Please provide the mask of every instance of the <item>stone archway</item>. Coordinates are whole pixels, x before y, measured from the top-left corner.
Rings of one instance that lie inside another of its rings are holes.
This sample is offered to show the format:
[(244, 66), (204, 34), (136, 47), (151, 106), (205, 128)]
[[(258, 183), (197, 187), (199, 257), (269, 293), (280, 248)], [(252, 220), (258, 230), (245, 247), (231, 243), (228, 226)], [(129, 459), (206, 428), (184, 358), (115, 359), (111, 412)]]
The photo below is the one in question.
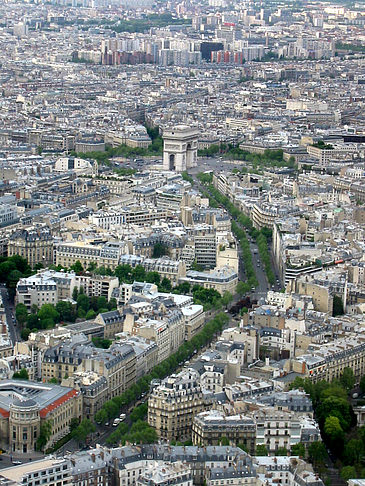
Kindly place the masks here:
[(175, 169), (175, 154), (170, 154), (169, 157), (169, 170), (170, 170), (174, 171)]

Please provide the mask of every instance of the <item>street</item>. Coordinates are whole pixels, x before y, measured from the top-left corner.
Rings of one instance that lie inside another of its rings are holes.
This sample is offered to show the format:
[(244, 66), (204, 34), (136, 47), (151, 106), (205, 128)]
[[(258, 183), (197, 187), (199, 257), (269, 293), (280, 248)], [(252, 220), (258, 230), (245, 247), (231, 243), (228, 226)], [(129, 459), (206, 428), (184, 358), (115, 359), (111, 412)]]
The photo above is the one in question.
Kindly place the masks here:
[(0, 286), (0, 290), (3, 301), (7, 324), (9, 330), (9, 334), (12, 341), (13, 345), (20, 340), (20, 337), (15, 319), (15, 311), (14, 304), (9, 301), (8, 291), (5, 286)]

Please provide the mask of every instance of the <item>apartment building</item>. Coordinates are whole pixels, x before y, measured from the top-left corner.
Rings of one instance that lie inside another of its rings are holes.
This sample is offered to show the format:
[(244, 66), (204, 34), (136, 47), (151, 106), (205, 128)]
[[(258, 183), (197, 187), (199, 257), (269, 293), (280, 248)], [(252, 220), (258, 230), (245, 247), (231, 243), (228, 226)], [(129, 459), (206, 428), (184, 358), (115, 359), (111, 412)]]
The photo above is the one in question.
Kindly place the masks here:
[(148, 401), (148, 424), (155, 428), (158, 435), (162, 440), (185, 440), (190, 438), (193, 420), (195, 415), (211, 407), (212, 399), (203, 390), (200, 384), (199, 375), (195, 370), (189, 369), (181, 372), (177, 375), (173, 375), (167, 378), (157, 387), (152, 391)]
[(243, 446), (246, 451), (251, 454), (255, 454), (256, 440), (255, 442), (256, 432), (256, 423), (252, 418), (241, 415), (226, 416), (223, 412), (216, 410), (212, 410), (198, 414), (194, 418), (192, 428), (192, 441), (194, 445), (204, 446), (211, 445), (219, 445), (223, 436), (230, 441), (230, 445), (238, 445)]
[(34, 486), (37, 482), (48, 485), (69, 486), (72, 484), (72, 472), (70, 459), (49, 457), (44, 459), (36, 461), (28, 462), (17, 467), (12, 466), (12, 467), (2, 469), (0, 475), (0, 482), (7, 486)]
[(108, 399), (121, 394), (135, 382), (136, 370), (136, 358), (132, 347), (128, 345), (123, 345), (115, 344), (108, 350), (99, 349), (90, 344), (81, 343), (77, 334), (71, 338), (51, 347), (44, 352), (41, 368), (42, 372), (42, 379), (48, 381), (52, 378), (56, 378), (60, 381), (78, 371), (93, 372), (106, 378), (108, 383)]
[(226, 291), (234, 294), (238, 281), (238, 277), (237, 273), (233, 268), (226, 266), (214, 269), (208, 272), (202, 272), (190, 270), (186, 273), (186, 277), (180, 279), (180, 282), (188, 281), (193, 286), (198, 285), (208, 289), (216, 289), (222, 296)]
[(51, 446), (56, 442), (69, 433), (72, 418), (82, 419), (82, 395), (74, 389), (51, 384), (16, 380), (3, 380), (0, 384), (0, 447), (15, 453), (30, 453), (36, 451), (36, 444), (40, 434), (41, 425), (47, 422), (51, 424), (51, 432), (46, 448)]
[(146, 466), (139, 476), (136, 481), (136, 486), (168, 486), (172, 484), (179, 486), (193, 486), (193, 482), (191, 470), (189, 466), (180, 461), (172, 463), (161, 463), (157, 462), (152, 462)]
[(40, 262), (44, 267), (53, 263), (53, 255), (54, 241), (50, 229), (47, 227), (34, 227), (27, 229), (20, 229), (11, 234), (8, 241), (8, 256), (19, 255), (26, 259), (32, 268)]
[(106, 267), (114, 270), (118, 266), (121, 254), (124, 253), (124, 244), (119, 242), (108, 242), (103, 244), (99, 243), (92, 244), (79, 241), (74, 242), (65, 242), (57, 244), (55, 248), (55, 264), (68, 268), (79, 261), (84, 268), (87, 269), (91, 263), (95, 264), (99, 267)]
[(330, 382), (335, 379), (339, 379), (345, 368), (348, 367), (352, 369), (357, 380), (359, 380), (365, 373), (365, 348), (364, 337), (361, 331), (357, 333), (349, 335), (345, 338), (340, 338), (328, 343), (317, 345), (312, 344), (308, 349), (306, 354), (297, 357), (290, 360), (286, 363), (285, 368), (301, 374), (310, 379), (311, 381), (316, 382), (323, 380)]
[(204, 324), (205, 320), (205, 314), (202, 305), (195, 305), (193, 304), (188, 306), (184, 306), (181, 310), (184, 317), (185, 331), (185, 340), (190, 341), (202, 328)]
[(71, 299), (75, 288), (79, 290), (82, 288), (84, 292), (87, 296), (103, 296), (108, 300), (110, 300), (113, 290), (119, 286), (119, 281), (117, 277), (104, 276), (98, 275), (77, 275), (73, 272), (59, 272), (52, 270), (45, 270), (39, 272), (35, 275), (25, 278), (21, 278), (17, 284), (16, 291), (16, 302), (23, 304), (30, 310), (33, 304), (40, 308), (44, 304), (49, 303), (54, 305), (58, 302), (64, 300)]
[(100, 210), (92, 215), (90, 217), (90, 222), (106, 230), (110, 230), (114, 227), (129, 224), (133, 224), (145, 226), (145, 225), (154, 223), (154, 222), (162, 219), (166, 219), (167, 215), (167, 211), (165, 209), (157, 208), (128, 207), (128, 209), (114, 210), (104, 211)]

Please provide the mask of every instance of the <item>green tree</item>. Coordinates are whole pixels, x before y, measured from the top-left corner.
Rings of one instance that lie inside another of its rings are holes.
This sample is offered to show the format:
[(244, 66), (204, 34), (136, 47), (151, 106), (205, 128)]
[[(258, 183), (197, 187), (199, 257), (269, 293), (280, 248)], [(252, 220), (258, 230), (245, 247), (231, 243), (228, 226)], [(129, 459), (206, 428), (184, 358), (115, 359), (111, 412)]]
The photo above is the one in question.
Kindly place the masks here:
[(106, 298), (107, 297), (101, 296), (97, 298), (97, 304), (98, 310), (100, 309), (104, 309), (108, 307), (108, 302)]
[(152, 272), (147, 272), (146, 277), (146, 282), (153, 283), (157, 285), (161, 284), (160, 283), (160, 277), (159, 273), (155, 271), (150, 271)]
[(44, 449), (47, 444), (49, 439), (50, 439), (52, 432), (52, 422), (53, 421), (49, 420), (47, 421), (43, 421), (41, 424), (40, 429), (40, 433), (36, 444), (37, 450), (41, 451), (44, 450)]
[(336, 416), (330, 416), (325, 419), (323, 430), (325, 435), (325, 438), (329, 446), (336, 454), (336, 455), (341, 453), (343, 447), (344, 435), (343, 429), (342, 429), (339, 418)]
[(305, 457), (305, 447), (303, 443), (296, 443), (298, 444), (294, 444), (291, 448), (291, 451), (292, 455), (296, 455), (301, 457)]
[(220, 439), (220, 445), (223, 446), (229, 446), (230, 444), (230, 442), (228, 438), (224, 436), (223, 435)]
[(158, 242), (154, 245), (154, 246), (152, 254), (152, 258), (159, 258), (163, 256), (168, 254), (168, 250), (167, 246), (162, 243)]
[(361, 439), (350, 439), (345, 445), (343, 454), (344, 462), (349, 465), (359, 464), (362, 459), (364, 455), (364, 445)]
[(325, 447), (323, 443), (324, 442), (316, 441), (311, 443), (308, 447), (308, 455), (311, 462), (318, 465), (319, 463), (323, 463), (327, 456), (326, 448)]
[(20, 323), (18, 324), (24, 325), (28, 318), (28, 312), (27, 308), (24, 304), (20, 303), (18, 305), (17, 303), (15, 315), (17, 320)]
[(347, 391), (350, 392), (353, 388), (355, 384), (355, 377), (352, 368), (346, 367), (343, 372), (340, 378), (340, 382)]
[(95, 419), (96, 423), (100, 424), (104, 424), (106, 423), (108, 419), (108, 415), (106, 411), (102, 407), (102, 409), (98, 411), (95, 415)]
[(227, 291), (225, 291), (223, 295), (221, 301), (222, 299), (222, 303), (227, 309), (227, 307), (232, 301), (233, 297), (231, 293)]
[(131, 266), (127, 264), (122, 264), (124, 265), (120, 265), (115, 268), (115, 276), (119, 278), (119, 282), (122, 283), (130, 283), (131, 281), (132, 272), (132, 268)]
[(362, 393), (365, 393), (365, 375), (363, 375), (360, 380), (360, 384), (359, 385)]
[(62, 321), (69, 322), (74, 322), (75, 320), (75, 314), (74, 309), (71, 303), (72, 302), (64, 301), (59, 301), (56, 305), (56, 311), (59, 313), (61, 322)]
[(85, 320), (91, 320), (95, 318), (97, 314), (96, 313), (93, 309), (90, 309), (86, 314), (85, 318), (87, 319)]
[(102, 337), (92, 337), (92, 341), (95, 346), (96, 347), (104, 349), (108, 349), (111, 346), (112, 342), (111, 340), (100, 338)]
[(343, 302), (340, 296), (335, 295), (333, 298), (333, 316), (343, 315), (344, 313)]
[(84, 272), (84, 269), (80, 261), (78, 260), (70, 267), (76, 274), (80, 274)]
[(59, 382), (57, 378), (56, 377), (52, 377), (48, 382), (52, 384), (59, 384)]
[(280, 449), (279, 447), (275, 453), (276, 456), (287, 456), (288, 452), (286, 448), (284, 447), (280, 447)]
[(79, 293), (78, 288), (75, 286), (73, 289), (72, 295), (72, 299), (75, 301), (77, 301), (77, 300)]
[(351, 479), (356, 479), (357, 477), (357, 475), (356, 470), (354, 466), (346, 466), (342, 468), (340, 474), (341, 478), (345, 481), (349, 481)]
[(92, 433), (96, 431), (95, 425), (88, 419), (83, 419), (79, 425), (75, 428), (72, 434), (74, 439), (80, 442), (84, 442), (88, 436)]
[(170, 280), (165, 277), (161, 280), (161, 282), (160, 287), (161, 285), (161, 290), (165, 292), (170, 292), (172, 289), (172, 285), (170, 281)]
[(240, 296), (242, 297), (243, 296), (248, 292), (249, 292), (250, 288), (248, 284), (246, 282), (240, 281), (239, 281), (236, 287), (236, 293)]
[(82, 309), (85, 313), (89, 310), (89, 298), (84, 294), (79, 294), (77, 298), (77, 305), (78, 309)]
[(21, 368), (19, 372), (16, 372), (14, 373), (12, 378), (15, 379), (23, 380), (27, 380), (29, 379), (29, 375), (27, 370), (25, 368)]
[(132, 276), (135, 281), (143, 282), (146, 278), (146, 272), (143, 266), (141, 265), (135, 265), (137, 266), (133, 269)]
[(43, 304), (38, 313), (38, 317), (41, 321), (44, 320), (49, 319), (51, 320), (55, 323), (59, 321), (60, 316), (55, 307), (51, 304)]
[(265, 445), (261, 444), (256, 446), (256, 456), (266, 456), (268, 455), (268, 451)]
[(24, 341), (28, 340), (29, 334), (33, 331), (27, 327), (25, 328), (23, 328), (21, 332), (21, 337)]

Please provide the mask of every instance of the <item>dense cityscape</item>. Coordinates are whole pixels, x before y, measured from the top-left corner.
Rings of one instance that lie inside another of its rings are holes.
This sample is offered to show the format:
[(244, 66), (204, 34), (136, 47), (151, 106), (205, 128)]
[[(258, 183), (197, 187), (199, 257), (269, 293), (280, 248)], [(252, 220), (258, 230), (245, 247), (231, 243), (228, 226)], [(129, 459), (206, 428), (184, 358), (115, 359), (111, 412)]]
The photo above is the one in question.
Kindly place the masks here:
[(359, 0), (258, 0), (0, 0), (0, 486), (365, 486), (365, 4)]

